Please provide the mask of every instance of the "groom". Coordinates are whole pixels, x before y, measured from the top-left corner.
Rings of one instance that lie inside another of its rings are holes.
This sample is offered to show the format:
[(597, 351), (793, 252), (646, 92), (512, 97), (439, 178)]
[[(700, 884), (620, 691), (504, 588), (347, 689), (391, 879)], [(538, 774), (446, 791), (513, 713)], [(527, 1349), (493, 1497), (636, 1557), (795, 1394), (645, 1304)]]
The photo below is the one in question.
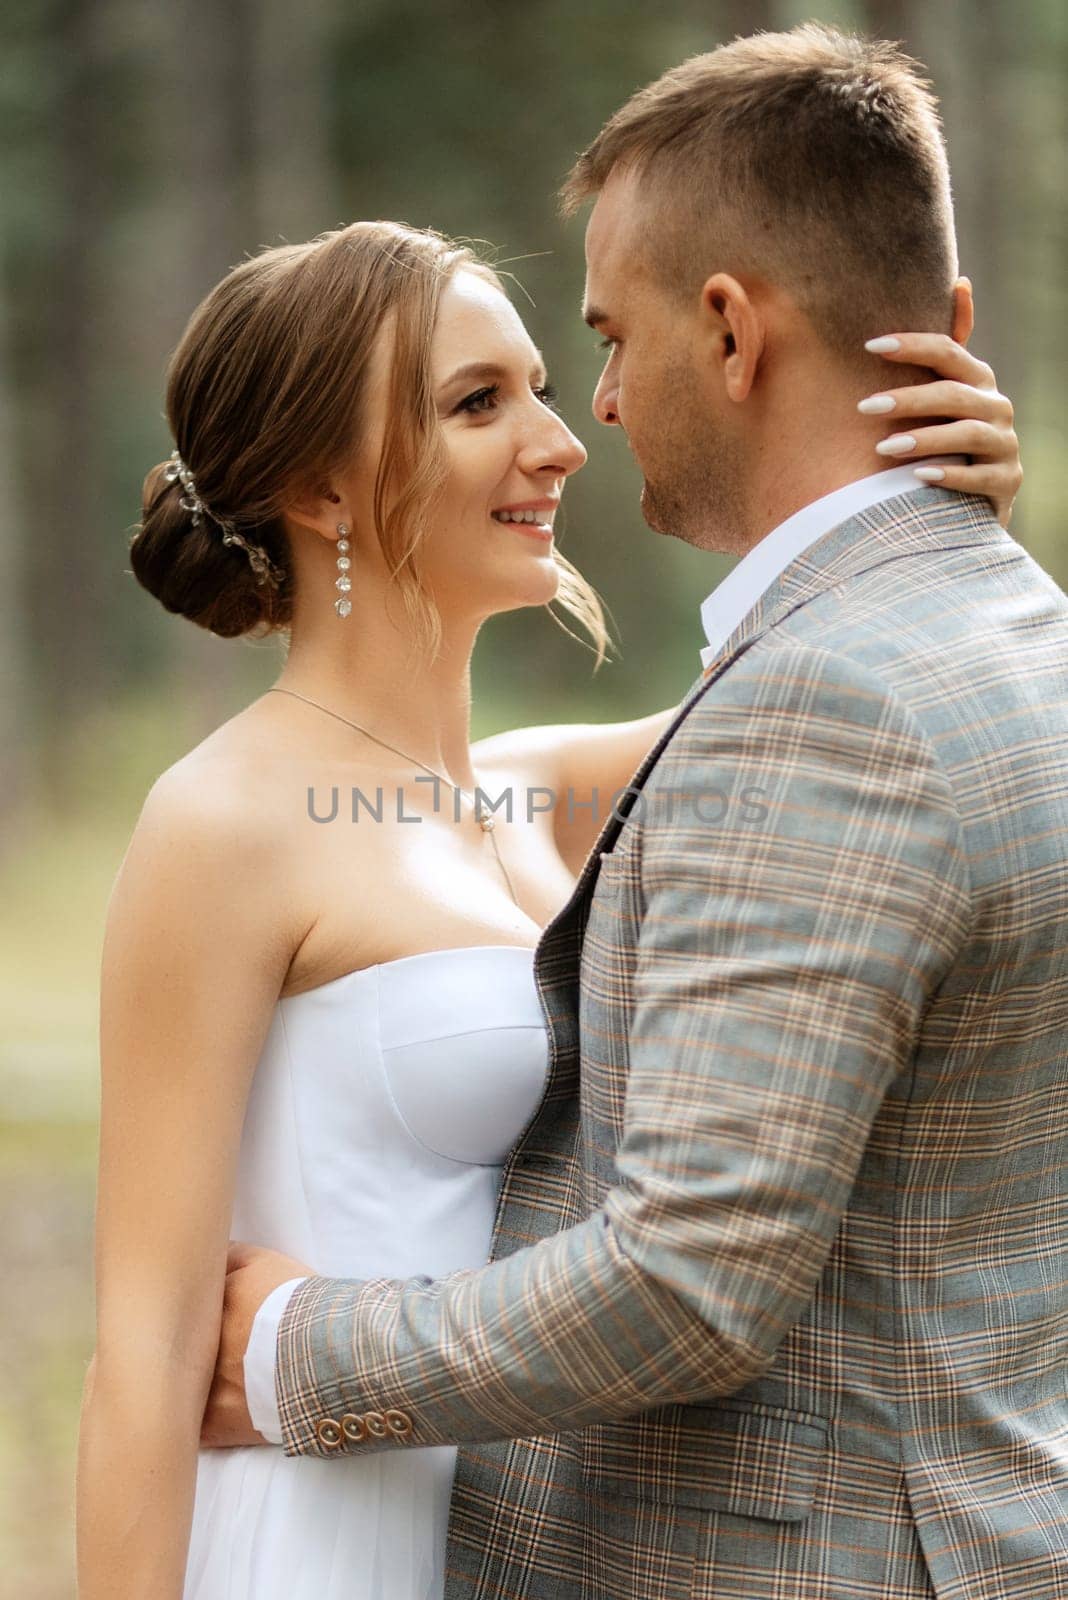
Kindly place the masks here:
[[(460, 1443), (449, 1543), (449, 1599), (600, 1600), (1056, 1600), (1068, 1586), (1068, 600), (976, 499), (921, 484), (908, 466), (870, 475), (873, 424), (854, 409), (876, 370), (863, 341), (890, 326), (968, 333), (969, 305), (958, 295), (948, 176), (933, 100), (900, 54), (812, 26), (742, 40), (686, 63), (628, 101), (579, 160), (564, 192), (568, 210), (589, 198), (587, 318), (612, 345), (594, 405), (600, 421), (622, 425), (644, 474), (643, 511), (653, 528), (745, 559), (705, 603), (706, 670), (634, 778), (625, 817), (610, 819), (536, 956), (553, 1051), (549, 1093), (506, 1170), (491, 1265), (431, 1283), (293, 1278), (292, 1261), (252, 1250), (229, 1278), (219, 1385), (238, 1389), (248, 1327), (277, 1334), (277, 1390), (284, 1451), (318, 1457)], [(699, 796), (755, 788), (763, 805), (702, 812)], [(271, 1374), (251, 1413), (265, 1422), (274, 1402)]]

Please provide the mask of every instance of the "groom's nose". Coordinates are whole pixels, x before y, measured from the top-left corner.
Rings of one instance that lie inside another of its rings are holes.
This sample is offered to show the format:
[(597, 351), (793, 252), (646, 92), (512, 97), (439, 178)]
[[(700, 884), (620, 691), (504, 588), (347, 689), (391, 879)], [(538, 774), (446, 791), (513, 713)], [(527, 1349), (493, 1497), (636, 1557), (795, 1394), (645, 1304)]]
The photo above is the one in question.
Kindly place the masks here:
[(592, 407), (594, 415), (599, 422), (610, 426), (619, 424), (618, 401), (618, 381), (610, 369), (606, 368), (601, 377), (594, 394)]

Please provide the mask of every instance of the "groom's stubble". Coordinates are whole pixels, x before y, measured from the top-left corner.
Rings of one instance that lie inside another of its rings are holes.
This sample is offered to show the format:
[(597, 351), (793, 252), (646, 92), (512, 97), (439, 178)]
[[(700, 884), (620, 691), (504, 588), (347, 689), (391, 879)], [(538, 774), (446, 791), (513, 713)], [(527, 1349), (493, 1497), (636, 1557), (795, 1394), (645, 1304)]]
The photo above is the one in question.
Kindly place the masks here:
[(644, 478), (641, 500), (642, 516), (652, 530), (675, 537), (696, 548), (712, 552), (735, 553), (743, 546), (748, 518), (743, 489), (745, 478), (744, 450), (738, 437), (719, 424), (704, 395), (693, 361), (680, 354), (668, 355), (648, 376), (650, 392), (643, 398), (643, 424), (640, 443), (629, 440)]
[[(688, 298), (664, 284), (649, 251), (648, 208), (640, 183), (623, 174), (613, 175), (597, 199), (587, 229), (587, 305), (605, 313), (611, 334), (622, 346), (603, 376), (593, 408), (601, 421), (613, 420), (622, 428), (644, 480), (641, 498), (642, 515), (649, 527), (703, 550), (739, 553), (745, 547), (744, 452), (741, 428), (734, 433), (720, 413), (695, 348), (694, 308), (700, 292), (697, 284)], [(601, 387), (607, 382), (610, 398), (601, 401)]]

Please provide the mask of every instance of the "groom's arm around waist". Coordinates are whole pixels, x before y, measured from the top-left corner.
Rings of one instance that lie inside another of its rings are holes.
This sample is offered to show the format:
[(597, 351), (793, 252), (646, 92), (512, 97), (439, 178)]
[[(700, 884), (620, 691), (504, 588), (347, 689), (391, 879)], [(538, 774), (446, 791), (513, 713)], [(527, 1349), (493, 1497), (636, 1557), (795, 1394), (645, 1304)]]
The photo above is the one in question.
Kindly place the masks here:
[(332, 1454), (333, 1432), (316, 1433), (323, 1420), (351, 1417), (348, 1450), (489, 1440), (573, 1429), (657, 1406), (731, 1393), (762, 1373), (813, 1295), (886, 1089), (912, 1057), (924, 1010), (964, 941), (970, 913), (967, 870), (954, 798), (926, 736), (907, 707), (870, 671), (826, 651), (786, 643), (752, 648), (713, 684), (668, 746), (646, 787), (686, 795), (761, 790), (763, 811), (727, 805), (708, 823), (698, 809), (648, 807), (640, 830), (641, 924), (628, 1033), (629, 1073), (616, 1185), (589, 1219), (495, 1263), (436, 1281), (306, 1279), (293, 1293), (279, 1325), (277, 1386), (285, 1453)]

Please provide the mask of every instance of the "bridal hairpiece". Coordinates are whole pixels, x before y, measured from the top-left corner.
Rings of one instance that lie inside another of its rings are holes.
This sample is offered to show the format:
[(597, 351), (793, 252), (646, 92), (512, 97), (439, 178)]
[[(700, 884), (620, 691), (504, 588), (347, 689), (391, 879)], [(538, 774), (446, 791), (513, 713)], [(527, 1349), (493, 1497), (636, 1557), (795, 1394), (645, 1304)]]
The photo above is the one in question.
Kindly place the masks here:
[(245, 550), (258, 583), (267, 583), (276, 588), (284, 582), (286, 575), (284, 570), (274, 564), (261, 546), (250, 544), (237, 530), (233, 522), (218, 516), (204, 503), (197, 492), (193, 475), (182, 459), (178, 451), (174, 449), (164, 473), (166, 481), (172, 484), (180, 481), (184, 493), (179, 502), (182, 508), (190, 512), (193, 526), (199, 526), (205, 516), (223, 530), (223, 544), (238, 546)]

